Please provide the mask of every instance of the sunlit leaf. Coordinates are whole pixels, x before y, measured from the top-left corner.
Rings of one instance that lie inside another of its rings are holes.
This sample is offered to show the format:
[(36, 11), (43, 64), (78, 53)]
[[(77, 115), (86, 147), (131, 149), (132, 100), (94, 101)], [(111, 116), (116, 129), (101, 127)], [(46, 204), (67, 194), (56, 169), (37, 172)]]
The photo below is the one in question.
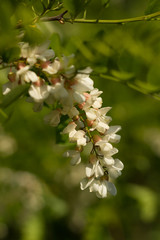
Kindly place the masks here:
[(129, 80), (133, 78), (134, 78), (134, 73), (123, 72), (115, 71), (117, 70), (112, 70), (111, 73), (112, 75), (122, 80)]
[(148, 73), (147, 78), (148, 83), (154, 86), (156, 86), (160, 88), (160, 64), (158, 63), (156, 63), (152, 65)]
[(150, 14), (155, 12), (160, 11), (160, 1), (158, 0), (149, 0), (148, 3), (148, 4), (147, 8), (145, 12), (146, 14)]
[(103, 7), (107, 8), (109, 6), (110, 0), (101, 0)]
[(75, 18), (78, 14), (84, 10), (85, 1), (83, 0), (75, 0), (77, 1), (73, 0), (63, 0), (64, 8), (65, 6), (66, 10), (68, 10), (72, 18)]
[(2, 54), (2, 58), (4, 62), (12, 62), (17, 59), (19, 58), (20, 52), (20, 48), (18, 47), (12, 47), (14, 48), (6, 49), (4, 50)]

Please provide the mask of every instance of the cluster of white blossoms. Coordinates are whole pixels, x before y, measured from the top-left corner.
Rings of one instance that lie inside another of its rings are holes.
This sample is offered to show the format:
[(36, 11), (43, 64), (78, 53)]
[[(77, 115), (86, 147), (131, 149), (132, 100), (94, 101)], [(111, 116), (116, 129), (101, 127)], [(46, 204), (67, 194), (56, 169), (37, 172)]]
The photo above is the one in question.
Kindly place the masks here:
[(118, 159), (114, 159), (112, 156), (118, 152), (116, 148), (112, 146), (112, 143), (116, 143), (120, 140), (120, 136), (116, 133), (122, 128), (119, 126), (108, 126), (112, 118), (106, 115), (111, 108), (109, 107), (102, 107), (102, 98), (99, 96), (103, 93), (96, 88), (95, 89), (93, 81), (89, 76), (92, 70), (89, 67), (83, 70), (77, 71), (74, 66), (70, 64), (71, 57), (66, 57), (56, 58), (53, 50), (48, 48), (49, 44), (47, 43), (41, 46), (31, 48), (28, 43), (20, 43), (21, 53), (20, 58), (15, 64), (12, 71), (8, 75), (9, 82), (3, 85), (3, 94), (6, 94), (18, 85), (23, 84), (30, 84), (28, 92), (29, 96), (28, 101), (34, 104), (34, 111), (40, 111), (44, 104), (52, 110), (45, 116), (44, 121), (48, 124), (55, 127), (59, 124), (62, 116), (67, 115), (70, 121), (61, 134), (68, 134), (69, 138), (69, 141), (75, 143), (76, 145), (75, 149), (65, 152), (64, 156), (71, 158), (71, 165), (78, 165), (81, 161), (81, 153), (86, 145), (92, 145), (88, 159), (88, 163), (85, 169), (86, 176), (80, 183), (80, 187), (82, 190), (89, 188), (89, 192), (95, 192), (98, 197), (102, 198), (107, 197), (108, 192), (113, 195), (115, 195), (117, 191), (112, 181), (116, 178), (121, 175), (121, 171), (124, 167), (122, 162)]

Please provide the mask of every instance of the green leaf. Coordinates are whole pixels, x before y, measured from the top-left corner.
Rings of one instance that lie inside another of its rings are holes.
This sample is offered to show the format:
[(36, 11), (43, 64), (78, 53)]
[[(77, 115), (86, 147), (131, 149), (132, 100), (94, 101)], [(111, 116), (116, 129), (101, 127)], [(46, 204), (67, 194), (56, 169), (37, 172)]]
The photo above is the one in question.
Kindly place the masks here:
[(38, 28), (33, 25), (34, 26), (25, 26), (25, 34), (23, 40), (24, 42), (28, 42), (32, 44), (39, 44), (43, 42), (44, 41), (45, 41), (46, 36), (44, 36), (43, 32), (41, 32)]
[(160, 1), (158, 0), (149, 0), (148, 3), (147, 10), (146, 8), (145, 14), (150, 14), (155, 12), (160, 11)]
[(150, 69), (147, 76), (147, 82), (153, 86), (159, 87), (160, 89), (160, 65), (157, 61), (157, 63), (153, 64)]
[(17, 59), (19, 58), (20, 52), (20, 48), (18, 47), (14, 47), (9, 49), (4, 49), (3, 53), (2, 54), (2, 58), (4, 62), (12, 62)]
[(131, 79), (134, 78), (134, 74), (132, 73), (122, 71), (120, 72), (115, 70), (111, 70), (111, 74), (115, 77), (120, 78), (118, 79), (126, 81)]
[(84, 10), (85, 2), (84, 0), (75, 0), (77, 1), (73, 0), (63, 0), (64, 7), (66, 8), (66, 11), (67, 9), (73, 19), (81, 12)]
[(11, 91), (6, 95), (2, 98), (2, 100), (0, 104), (0, 108), (6, 108), (14, 102), (21, 96), (26, 93), (27, 93), (29, 86), (28, 84), (24, 84), (26, 85), (21, 85), (17, 87)]
[(106, 8), (109, 6), (110, 0), (101, 0), (103, 7)]
[(61, 43), (59, 35), (57, 33), (53, 33), (50, 39), (51, 41), (50, 45), (51, 47), (54, 51), (57, 57), (58, 55), (60, 58), (61, 54)]

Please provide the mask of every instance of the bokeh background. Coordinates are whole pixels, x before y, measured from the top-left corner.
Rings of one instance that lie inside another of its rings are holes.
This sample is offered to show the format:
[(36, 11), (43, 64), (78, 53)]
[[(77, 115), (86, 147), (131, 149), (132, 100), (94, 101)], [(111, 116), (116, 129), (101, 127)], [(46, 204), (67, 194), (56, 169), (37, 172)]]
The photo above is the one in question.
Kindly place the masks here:
[[(94, 69), (92, 77), (95, 81), (95, 86), (103, 91), (103, 106), (113, 106), (109, 114), (113, 119), (110, 125), (122, 125), (121, 142), (117, 145), (119, 152), (116, 156), (123, 162), (125, 167), (121, 175), (115, 182), (118, 192), (116, 196), (105, 199), (99, 199), (93, 194), (80, 190), (79, 182), (84, 175), (84, 165), (87, 160), (87, 152), (83, 154), (82, 164), (71, 168), (69, 160), (63, 157), (63, 152), (72, 146), (68, 143), (58, 142), (57, 130), (44, 124), (43, 119), (48, 110), (44, 108), (40, 113), (33, 112), (32, 104), (26, 102), (26, 97), (21, 98), (6, 109), (7, 119), (2, 112), (0, 127), (0, 239), (7, 240), (57, 240), (61, 239), (68, 240), (133, 240), (137, 239), (160, 240), (160, 123), (160, 101), (154, 95), (160, 88), (160, 22), (150, 21), (146, 22), (119, 25), (77, 24), (41, 23), (37, 25), (38, 31), (48, 37), (55, 33), (59, 33), (61, 44), (58, 50), (66, 55), (75, 54), (75, 65), (79, 68), (90, 66)], [(98, 0), (92, 0), (88, 6), (87, 17), (92, 18), (115, 19), (134, 17), (143, 15), (147, 6), (147, 0), (111, 0), (109, 8), (102, 11)], [(0, 41), (2, 50), (6, 49), (3, 42), (8, 41), (8, 46), (12, 45), (13, 39), (8, 39), (7, 34), (11, 32), (8, 25), (3, 26), (2, 22), (6, 23), (4, 16), (8, 17), (13, 8), (10, 0), (0, 6), (2, 14), (1, 18), (2, 36)], [(1, 85), (7, 81), (7, 70), (0, 70)], [(22, 15), (27, 17), (30, 12), (22, 6), (20, 10)], [(28, 32), (29, 41), (38, 41)]]

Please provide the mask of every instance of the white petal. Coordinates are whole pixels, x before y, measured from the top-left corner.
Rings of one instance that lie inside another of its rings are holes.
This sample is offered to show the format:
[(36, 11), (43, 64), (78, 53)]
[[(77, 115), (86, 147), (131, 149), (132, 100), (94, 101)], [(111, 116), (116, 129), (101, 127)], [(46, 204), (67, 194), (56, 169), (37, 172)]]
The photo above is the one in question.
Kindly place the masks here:
[(16, 74), (18, 75), (16, 76), (19, 76), (26, 73), (30, 68), (30, 66), (28, 65), (24, 67), (22, 67), (22, 68), (18, 70)]
[(68, 124), (66, 128), (63, 129), (62, 133), (64, 134), (72, 132), (74, 129), (75, 131), (76, 125), (74, 122), (72, 122)]
[(121, 126), (110, 126), (109, 130), (108, 128), (107, 134), (111, 134), (116, 133), (121, 130)]
[(108, 169), (109, 175), (112, 179), (115, 179), (121, 175), (121, 171), (113, 168), (110, 168)]
[(83, 181), (80, 182), (80, 186), (81, 190), (83, 190), (90, 186), (91, 184), (94, 180), (94, 178), (88, 179), (89, 178), (85, 178), (81, 180)]
[(79, 92), (75, 91), (73, 94), (74, 101), (77, 103), (81, 103), (85, 101), (85, 99), (84, 95), (80, 94)]
[(78, 151), (72, 158), (70, 163), (72, 164), (70, 165), (78, 165), (81, 161), (80, 153)]
[(89, 191), (92, 192), (97, 192), (99, 188), (100, 184), (100, 181), (98, 180), (94, 180), (89, 187)]
[(98, 192), (99, 194), (102, 198), (107, 197), (107, 186), (105, 182), (103, 181), (99, 187)]
[(97, 113), (96, 115), (97, 111), (97, 110), (90, 108), (92, 109), (86, 110), (86, 115), (88, 120), (92, 120), (91, 121), (96, 119), (97, 117)]
[(112, 194), (114, 197), (117, 193), (117, 190), (114, 184), (110, 182), (106, 181), (107, 183), (107, 188), (111, 195)]
[(100, 177), (104, 175), (104, 172), (102, 167), (99, 163), (96, 167), (95, 171), (95, 175), (96, 177)]
[(103, 161), (106, 165), (110, 165), (114, 164), (115, 161), (114, 160), (112, 157), (104, 157)]
[(72, 118), (75, 116), (79, 115), (79, 110), (78, 112), (77, 108), (73, 107), (69, 110), (68, 115), (71, 119)]
[(77, 145), (80, 146), (85, 146), (86, 144), (86, 138), (82, 137), (84, 138), (77, 139)]
[(114, 167), (119, 170), (122, 170), (124, 168), (124, 164), (118, 159), (115, 159), (115, 162)]
[(86, 172), (86, 176), (88, 177), (90, 177), (94, 174), (93, 165), (92, 164), (88, 164), (89, 165), (85, 168)]
[(31, 85), (29, 89), (29, 93), (32, 98), (33, 98), (35, 102), (41, 102), (46, 99), (49, 95), (48, 87), (47, 85), (43, 85), (39, 87), (40, 86), (37, 86)]
[(99, 109), (100, 114), (102, 115), (106, 115), (106, 113), (112, 108), (110, 107), (106, 107)]
[(31, 82), (29, 81), (33, 82), (37, 82), (39, 79), (39, 78), (36, 74), (35, 72), (31, 71), (27, 71), (23, 77), (23, 80), (26, 82)]
[(97, 109), (100, 108), (101, 108), (102, 104), (102, 98), (100, 97), (95, 100), (97, 101), (94, 101), (93, 105), (92, 103), (92, 107)]

